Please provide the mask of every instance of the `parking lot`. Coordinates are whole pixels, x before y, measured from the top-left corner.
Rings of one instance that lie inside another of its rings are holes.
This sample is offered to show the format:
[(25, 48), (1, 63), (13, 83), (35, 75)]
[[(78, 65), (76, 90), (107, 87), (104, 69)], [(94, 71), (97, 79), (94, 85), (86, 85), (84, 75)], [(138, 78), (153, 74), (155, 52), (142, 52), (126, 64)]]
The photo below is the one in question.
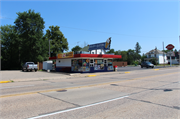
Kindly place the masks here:
[[(49, 72), (49, 73), (45, 71), (29, 72), (23, 72), (20, 70), (4, 70), (6, 71), (1, 71), (1, 76), (0, 80), (3, 81), (11, 80), (16, 81), (26, 81), (35, 80), (52, 79), (58, 79), (56, 78), (61, 79), (70, 78), (71, 76), (69, 75), (73, 73), (57, 72)], [(129, 67), (118, 67), (118, 70), (117, 71), (121, 73), (125, 72), (134, 71), (153, 70), (151, 69), (153, 68), (142, 68), (139, 66), (133, 66)], [(94, 74), (111, 73), (113, 72), (102, 72), (100, 73), (91, 73), (81, 74), (83, 75)], [(155, 65), (154, 69), (161, 68), (165, 68), (163, 67), (157, 66), (157, 68)], [(79, 72), (78, 75), (81, 75)], [(168, 68), (167, 66), (166, 68)]]

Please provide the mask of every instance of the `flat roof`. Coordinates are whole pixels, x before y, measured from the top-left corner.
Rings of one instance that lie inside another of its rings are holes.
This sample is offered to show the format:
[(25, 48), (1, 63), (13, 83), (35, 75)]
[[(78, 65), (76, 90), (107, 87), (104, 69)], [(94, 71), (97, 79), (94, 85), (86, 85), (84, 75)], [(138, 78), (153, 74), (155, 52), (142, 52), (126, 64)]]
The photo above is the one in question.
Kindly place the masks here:
[[(74, 57), (68, 58), (59, 58), (61, 59), (65, 59), (78, 58), (122, 58), (122, 56), (120, 55), (116, 55), (102, 54), (74, 54)], [(57, 57), (49, 57), (49, 60), (53, 60), (58, 59)]]

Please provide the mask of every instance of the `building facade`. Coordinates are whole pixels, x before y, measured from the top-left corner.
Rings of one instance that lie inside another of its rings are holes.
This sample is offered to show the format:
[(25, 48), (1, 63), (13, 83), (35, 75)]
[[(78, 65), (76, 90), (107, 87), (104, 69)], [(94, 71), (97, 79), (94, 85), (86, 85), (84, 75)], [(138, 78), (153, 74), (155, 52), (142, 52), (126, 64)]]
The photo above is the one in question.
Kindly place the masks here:
[(158, 63), (161, 64), (167, 64), (168, 62), (167, 58), (167, 54), (166, 53), (161, 51), (157, 49), (154, 49), (150, 51), (145, 54), (145, 55), (148, 57), (144, 59), (147, 61), (148, 61), (154, 58), (155, 58)]

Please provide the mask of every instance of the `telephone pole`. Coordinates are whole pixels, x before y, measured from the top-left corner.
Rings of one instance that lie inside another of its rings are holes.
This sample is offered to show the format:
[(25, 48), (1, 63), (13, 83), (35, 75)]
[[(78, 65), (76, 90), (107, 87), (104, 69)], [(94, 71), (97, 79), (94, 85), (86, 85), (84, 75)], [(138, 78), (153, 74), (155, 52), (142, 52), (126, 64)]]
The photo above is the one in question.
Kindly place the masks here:
[(50, 56), (50, 38), (49, 40), (49, 58)]
[(163, 62), (165, 68), (165, 63), (164, 52), (164, 41), (163, 44)]

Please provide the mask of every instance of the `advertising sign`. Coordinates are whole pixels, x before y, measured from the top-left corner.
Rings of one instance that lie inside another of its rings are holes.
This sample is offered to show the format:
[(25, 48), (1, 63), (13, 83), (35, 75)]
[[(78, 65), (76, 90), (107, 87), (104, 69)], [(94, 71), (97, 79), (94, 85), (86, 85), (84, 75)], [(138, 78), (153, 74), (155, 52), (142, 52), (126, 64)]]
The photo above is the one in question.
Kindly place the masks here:
[(170, 44), (165, 47), (169, 50), (171, 50), (175, 47), (171, 44)]
[(63, 58), (69, 58), (74, 56), (74, 52), (68, 52), (66, 53), (61, 53), (57, 55), (57, 57), (58, 59)]
[(89, 45), (89, 49), (87, 50), (95, 50), (99, 49), (110, 50), (111, 41), (111, 37), (109, 38), (108, 38), (106, 42), (104, 42), (96, 44)]

